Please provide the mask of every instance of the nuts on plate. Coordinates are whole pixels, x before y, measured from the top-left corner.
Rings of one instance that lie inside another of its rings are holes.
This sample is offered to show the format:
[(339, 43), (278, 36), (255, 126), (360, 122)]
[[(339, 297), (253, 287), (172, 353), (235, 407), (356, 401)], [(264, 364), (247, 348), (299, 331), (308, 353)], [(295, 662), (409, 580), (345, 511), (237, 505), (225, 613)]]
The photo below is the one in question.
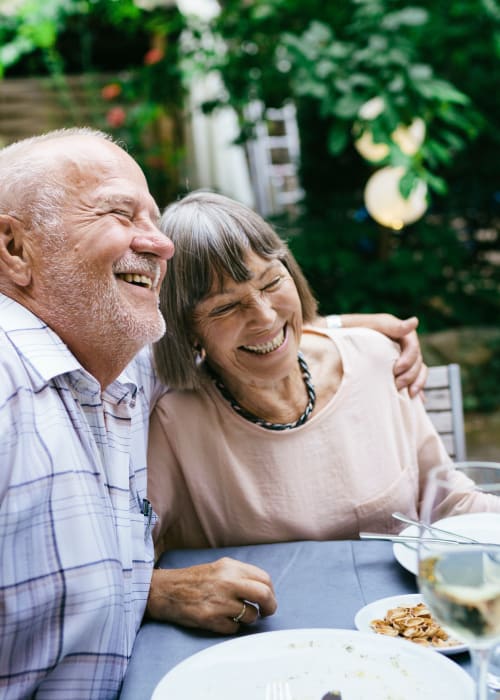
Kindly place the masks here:
[(462, 643), (449, 637), (448, 633), (433, 619), (431, 613), (424, 603), (420, 603), (414, 606), (403, 606), (389, 609), (383, 619), (375, 619), (370, 622), (371, 628), (377, 633), (395, 637), (401, 637), (413, 642), (424, 646), (443, 647), (449, 647), (461, 644)]

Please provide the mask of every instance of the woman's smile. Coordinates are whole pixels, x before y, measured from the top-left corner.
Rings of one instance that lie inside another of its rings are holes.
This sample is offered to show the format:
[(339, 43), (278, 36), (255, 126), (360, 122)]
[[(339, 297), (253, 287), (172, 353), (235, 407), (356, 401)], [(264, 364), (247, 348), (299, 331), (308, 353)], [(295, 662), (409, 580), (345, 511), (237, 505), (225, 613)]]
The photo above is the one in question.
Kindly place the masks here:
[(276, 336), (269, 341), (265, 343), (254, 345), (243, 345), (239, 348), (245, 351), (262, 355), (268, 354), (274, 351), (282, 346), (285, 341), (286, 337), (286, 324), (278, 333)]

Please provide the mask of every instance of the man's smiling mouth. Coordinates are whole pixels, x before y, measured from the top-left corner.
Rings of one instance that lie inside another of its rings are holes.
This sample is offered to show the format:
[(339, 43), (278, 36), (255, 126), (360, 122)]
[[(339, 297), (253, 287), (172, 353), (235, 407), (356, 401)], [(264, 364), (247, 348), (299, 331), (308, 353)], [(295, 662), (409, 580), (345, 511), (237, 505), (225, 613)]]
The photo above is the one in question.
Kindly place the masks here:
[(143, 288), (152, 289), (154, 285), (154, 281), (149, 277), (145, 275), (141, 274), (133, 273), (116, 273), (116, 277), (128, 283), (143, 287)]
[(162, 277), (162, 269), (158, 259), (130, 253), (126, 255), (120, 260), (113, 265), (113, 272), (116, 278), (122, 281), (142, 288), (147, 290), (158, 291), (161, 277)]

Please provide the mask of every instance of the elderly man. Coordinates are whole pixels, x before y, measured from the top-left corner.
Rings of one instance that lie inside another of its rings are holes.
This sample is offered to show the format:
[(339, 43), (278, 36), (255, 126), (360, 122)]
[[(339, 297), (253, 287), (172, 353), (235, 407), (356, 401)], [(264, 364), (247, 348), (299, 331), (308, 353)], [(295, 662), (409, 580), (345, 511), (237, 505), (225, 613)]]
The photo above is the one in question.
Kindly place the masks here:
[[(103, 699), (116, 697), (146, 605), (153, 566), (150, 513), (146, 492), (146, 440), (150, 403), (161, 388), (154, 380), (148, 354), (134, 358), (143, 347), (163, 335), (165, 325), (158, 309), (158, 291), (174, 246), (157, 228), (159, 213), (140, 168), (123, 150), (102, 135), (85, 130), (68, 130), (21, 142), (0, 151), (0, 314), (2, 330), (0, 337), (0, 522), (2, 561), (0, 577), (0, 695), (4, 698)], [(249, 593), (260, 601), (264, 614), (273, 612), (276, 604), (268, 576), (257, 570), (258, 591), (253, 570), (238, 570), (236, 599)]]
[[(87, 129), (67, 129), (21, 141), (0, 150), (0, 544), (2, 555), (0, 574), (0, 696), (6, 700), (29, 698), (57, 700), (116, 699), (144, 611), (155, 617), (224, 632), (238, 627), (223, 610), (237, 617), (242, 598), (257, 602), (261, 616), (274, 613), (276, 602), (270, 577), (258, 568), (227, 559), (185, 570), (153, 572), (152, 515), (146, 492), (146, 450), (149, 410), (153, 402), (164, 390), (155, 379), (147, 346), (164, 334), (164, 322), (158, 310), (158, 291), (174, 246), (158, 229), (159, 214), (140, 167), (105, 134)], [(397, 371), (413, 364), (408, 378), (417, 391), (423, 378), (415, 333), (410, 333), (409, 349)], [(416, 326), (382, 316), (366, 322), (402, 338)]]

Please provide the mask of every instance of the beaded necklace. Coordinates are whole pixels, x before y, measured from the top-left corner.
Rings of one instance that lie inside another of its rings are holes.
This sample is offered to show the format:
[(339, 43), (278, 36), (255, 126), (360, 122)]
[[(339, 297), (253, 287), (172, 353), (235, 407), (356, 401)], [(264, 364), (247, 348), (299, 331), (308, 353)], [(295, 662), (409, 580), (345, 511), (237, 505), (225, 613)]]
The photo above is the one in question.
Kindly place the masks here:
[(308, 394), (308, 402), (306, 407), (302, 414), (296, 421), (289, 423), (273, 423), (258, 417), (241, 406), (232, 395), (219, 377), (213, 371), (207, 364), (207, 368), (217, 388), (221, 394), (230, 404), (233, 409), (240, 415), (247, 420), (260, 426), (270, 430), (282, 431), (295, 428), (305, 423), (308, 419), (314, 408), (316, 400), (316, 394), (309, 369), (303, 354), (299, 352), (297, 357), (299, 365), (302, 371), (302, 375)]

